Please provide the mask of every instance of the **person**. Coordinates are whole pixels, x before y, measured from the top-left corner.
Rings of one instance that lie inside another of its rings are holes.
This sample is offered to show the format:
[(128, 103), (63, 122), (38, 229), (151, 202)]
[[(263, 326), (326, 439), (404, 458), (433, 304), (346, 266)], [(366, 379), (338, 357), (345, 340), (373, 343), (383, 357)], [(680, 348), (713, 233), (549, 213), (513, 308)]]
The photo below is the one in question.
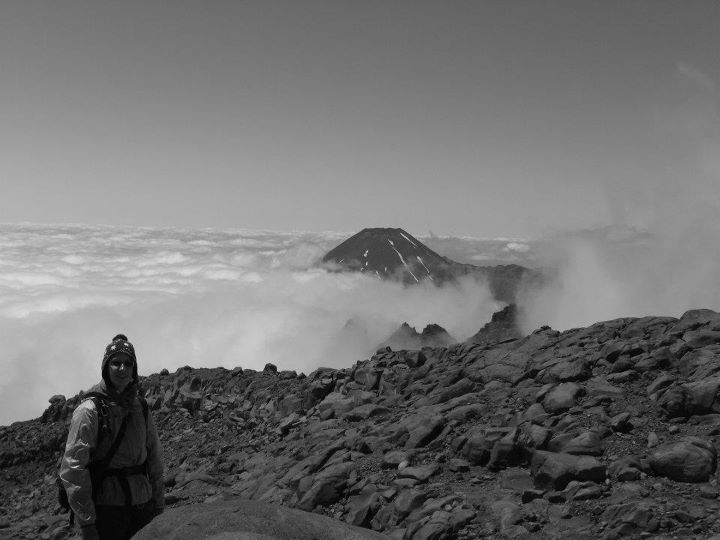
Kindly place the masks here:
[(69, 505), (81, 530), (83, 540), (127, 540), (164, 510), (164, 489), (162, 451), (156, 428), (146, 402), (139, 395), (137, 360), (134, 347), (123, 334), (118, 334), (106, 348), (101, 365), (102, 380), (85, 395), (95, 397), (82, 400), (73, 413), (59, 475), (67, 493)]

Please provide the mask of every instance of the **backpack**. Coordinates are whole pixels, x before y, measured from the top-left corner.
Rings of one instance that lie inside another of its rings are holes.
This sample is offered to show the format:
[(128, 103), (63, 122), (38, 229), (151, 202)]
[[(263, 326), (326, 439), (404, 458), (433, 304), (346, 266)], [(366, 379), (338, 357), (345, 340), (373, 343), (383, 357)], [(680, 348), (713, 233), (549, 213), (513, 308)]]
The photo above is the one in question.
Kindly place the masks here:
[[(116, 438), (107, 453), (102, 459), (93, 461), (88, 465), (91, 475), (93, 490), (93, 500), (95, 496), (97, 485), (104, 477), (110, 463), (124, 436), (129, 415), (124, 418)], [(91, 391), (81, 399), (81, 403), (87, 399), (92, 399), (98, 414), (98, 433), (95, 448), (98, 448), (105, 435), (110, 435), (110, 428), (107, 420), (109, 408), (105, 395)], [(74, 523), (74, 513), (71, 508), (65, 487), (59, 475), (59, 470), (64, 456), (60, 455), (57, 466), (58, 472), (56, 476), (57, 494), (58, 503), (63, 511), (69, 511), (69, 523), (72, 527)], [(143, 411), (143, 415), (146, 426), (148, 418), (148, 404), (144, 397), (139, 396)]]

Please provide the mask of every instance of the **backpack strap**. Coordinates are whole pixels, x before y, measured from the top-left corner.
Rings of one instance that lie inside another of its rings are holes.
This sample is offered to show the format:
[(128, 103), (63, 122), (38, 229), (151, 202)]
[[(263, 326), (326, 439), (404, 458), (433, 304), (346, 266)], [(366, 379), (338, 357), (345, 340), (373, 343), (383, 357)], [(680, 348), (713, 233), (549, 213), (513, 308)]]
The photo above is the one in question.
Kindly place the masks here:
[(114, 440), (110, 448), (103, 458), (96, 463), (102, 464), (102, 466), (106, 468), (108, 467), (118, 448), (124, 437), (127, 428), (128, 422), (130, 415), (129, 411), (124, 417), (117, 435)]
[[(128, 411), (123, 420), (117, 435), (113, 441), (112, 445), (104, 457), (91, 465), (91, 472), (93, 480), (93, 497), (94, 499), (97, 487), (104, 478), (111, 476), (117, 477), (125, 497), (125, 506), (131, 506), (132, 500), (128, 477), (137, 474), (143, 474), (147, 475), (147, 461), (138, 466), (119, 469), (111, 469), (109, 465), (124, 437), (132, 411)], [(142, 406), (144, 420), (146, 427), (149, 412), (148, 404), (144, 397), (139, 396), (139, 400)]]
[[(103, 458), (94, 462), (90, 463), (88, 467), (90, 471), (91, 475), (93, 494), (93, 501), (96, 497), (97, 491), (101, 482), (108, 475), (106, 474), (110, 463), (123, 439), (126, 431), (130, 414), (129, 412), (124, 417), (118, 433), (113, 442), (110, 448)], [(129, 493), (129, 486), (122, 485), (127, 500)]]
[(97, 435), (96, 446), (96, 450), (99, 446), (105, 434), (110, 434), (110, 429), (107, 423), (107, 418), (109, 415), (109, 409), (106, 396), (98, 392), (89, 392), (84, 395), (82, 401), (89, 399), (94, 403), (98, 418)]
[[(141, 475), (147, 476), (147, 460), (140, 465), (118, 469), (105, 468), (105, 476), (116, 476), (124, 493), (126, 507), (132, 506), (132, 499), (128, 476)], [(141, 404), (146, 428), (147, 429), (148, 410), (149, 408), (146, 399), (142, 396), (137, 396)], [(130, 414), (129, 412), (124, 421), (126, 421)], [(120, 433), (125, 434), (122, 430)], [(119, 433), (118, 438), (121, 437)]]
[(149, 412), (149, 406), (147, 400), (142, 396), (138, 396), (138, 398), (142, 406), (143, 412), (143, 416), (145, 421), (146, 427), (147, 429), (147, 424)]

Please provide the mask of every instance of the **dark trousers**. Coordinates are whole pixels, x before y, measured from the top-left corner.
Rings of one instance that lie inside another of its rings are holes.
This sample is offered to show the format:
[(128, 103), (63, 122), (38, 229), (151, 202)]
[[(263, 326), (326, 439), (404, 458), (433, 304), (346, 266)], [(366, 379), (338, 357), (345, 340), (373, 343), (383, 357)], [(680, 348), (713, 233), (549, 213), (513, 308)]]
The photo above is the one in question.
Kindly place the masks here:
[(154, 504), (151, 501), (142, 505), (130, 506), (96, 506), (96, 526), (100, 540), (128, 540), (139, 530), (152, 521), (155, 514)]

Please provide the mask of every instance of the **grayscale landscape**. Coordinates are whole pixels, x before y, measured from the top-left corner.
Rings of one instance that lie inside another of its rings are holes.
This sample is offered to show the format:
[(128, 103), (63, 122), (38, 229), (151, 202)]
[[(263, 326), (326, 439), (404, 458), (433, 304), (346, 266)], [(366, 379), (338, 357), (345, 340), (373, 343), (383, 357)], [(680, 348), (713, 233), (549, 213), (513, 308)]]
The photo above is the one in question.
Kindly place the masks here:
[(720, 441), (720, 4), (714, 1), (381, 1), (341, 0), (89, 3), (9, 0), (0, 8), (0, 540), (80, 538), (57, 503), (55, 479), (73, 411), (100, 376), (102, 353), (112, 335), (125, 333), (136, 347), (141, 384), (164, 446), (166, 508), (136, 539), (379, 539), (414, 540), (638, 538), (720, 538), (717, 456)]

